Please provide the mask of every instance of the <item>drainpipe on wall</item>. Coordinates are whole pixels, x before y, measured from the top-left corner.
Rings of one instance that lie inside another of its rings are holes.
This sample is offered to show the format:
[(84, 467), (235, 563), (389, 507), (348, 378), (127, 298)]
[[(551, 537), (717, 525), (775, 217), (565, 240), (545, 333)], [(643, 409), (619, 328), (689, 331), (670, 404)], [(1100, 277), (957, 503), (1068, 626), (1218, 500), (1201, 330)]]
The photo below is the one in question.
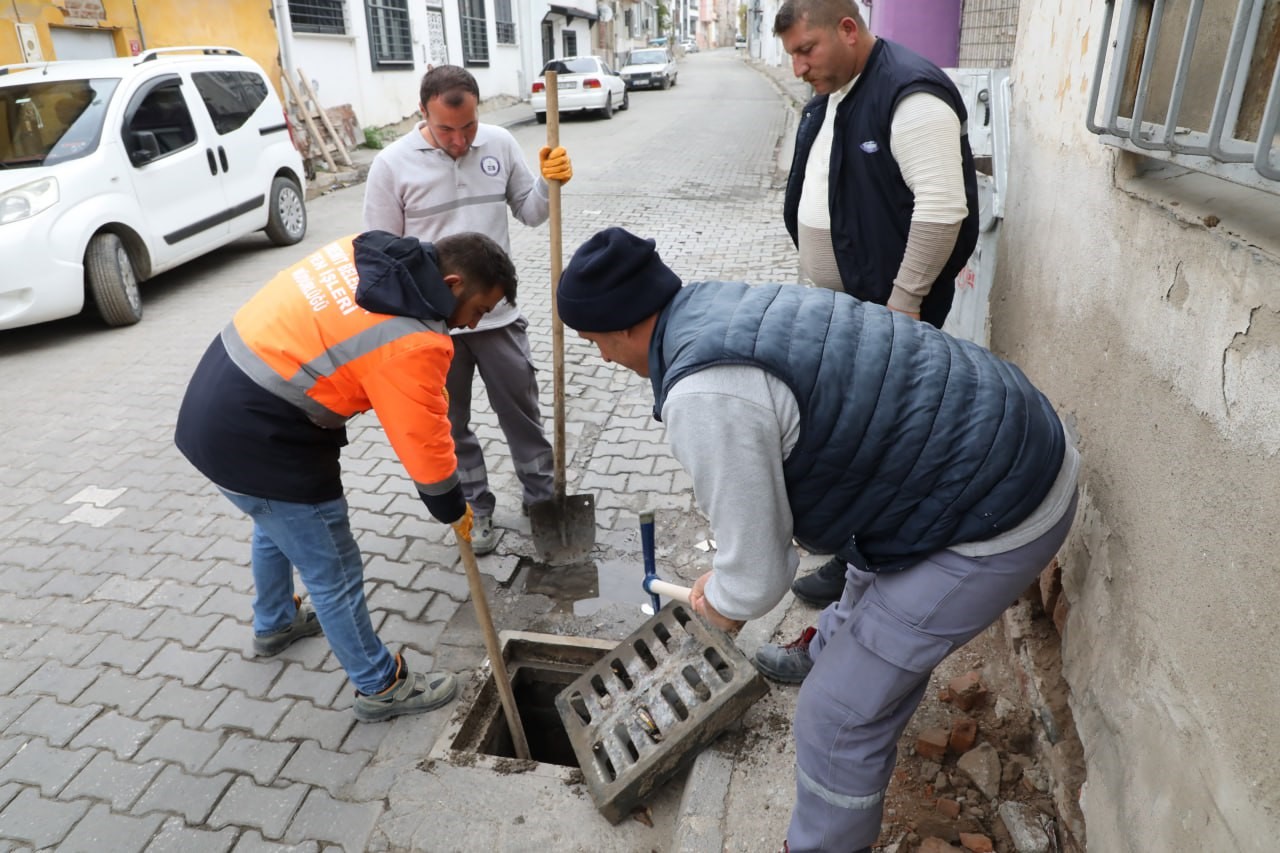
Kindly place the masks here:
[[(294, 81), (296, 77), (292, 53), (292, 43), (293, 35), (290, 16), (286, 0), (272, 0), (280, 53), (280, 60), (283, 72), (289, 80)], [(282, 98), (287, 93), (281, 92)]]
[[(137, 0), (133, 0), (132, 6), (135, 15), (135, 19), (139, 40), (140, 50), (147, 50), (146, 40), (137, 5)], [(15, 4), (15, 12), (16, 10), (16, 2)]]

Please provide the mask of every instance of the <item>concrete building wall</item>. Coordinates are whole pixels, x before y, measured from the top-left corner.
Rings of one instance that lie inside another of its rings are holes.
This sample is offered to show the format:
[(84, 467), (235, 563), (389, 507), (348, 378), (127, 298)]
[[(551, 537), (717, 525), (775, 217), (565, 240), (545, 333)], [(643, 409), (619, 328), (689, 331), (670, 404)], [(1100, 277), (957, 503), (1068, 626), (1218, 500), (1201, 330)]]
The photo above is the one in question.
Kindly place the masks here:
[(117, 56), (128, 56), (144, 49), (189, 45), (214, 45), (232, 47), (261, 64), (278, 88), (280, 75), (279, 52), (271, 0), (222, 0), (217, 15), (208, 14), (208, 3), (201, 0), (155, 0), (135, 6), (132, 0), (81, 0), (77, 2), (55, 3), (50, 1), (12, 0), (0, 9), (0, 65), (24, 61), (14, 24), (34, 24), (44, 60), (59, 59), (54, 41), (54, 33), (61, 30), (110, 34)]
[(1280, 276), (1274, 216), (1260, 229), (1249, 204), (1275, 211), (1280, 203), (1274, 195), (1231, 200), (1227, 184), (1183, 201), (1169, 201), (1157, 183), (1140, 179), (1134, 157), (1103, 145), (1084, 125), (1103, 17), (1104, 0), (1023, 0), (1012, 67), (1013, 111), (1008, 200), (992, 309), (992, 348), (1015, 361), (1048, 394), (1080, 438), (1083, 461), (1081, 512), (1063, 553), (1064, 591), (1070, 604), (1062, 655), (1089, 775), (1083, 802), (1091, 851), (1272, 851), (1280, 834), (1280, 754), (1275, 697), (1280, 691), (1280, 593), (1276, 509), (1280, 504)]

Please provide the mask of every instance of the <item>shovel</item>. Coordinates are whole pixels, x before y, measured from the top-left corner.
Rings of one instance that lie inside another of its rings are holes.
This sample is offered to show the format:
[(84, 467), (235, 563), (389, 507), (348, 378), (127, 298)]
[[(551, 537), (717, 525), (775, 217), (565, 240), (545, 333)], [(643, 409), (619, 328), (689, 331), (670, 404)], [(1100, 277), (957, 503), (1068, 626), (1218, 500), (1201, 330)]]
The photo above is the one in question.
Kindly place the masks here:
[[(529, 506), (529, 513), (533, 543), (539, 559), (555, 566), (585, 561), (595, 543), (596, 531), (594, 495), (566, 495), (565, 444), (564, 330), (558, 311), (556, 290), (562, 271), (561, 190), (560, 181), (549, 181), (550, 264), (552, 293), (551, 301), (554, 387), (554, 473), (552, 498)], [(559, 145), (558, 85), (557, 72), (547, 71), (545, 75), (547, 132), (547, 145), (553, 149)]]
[(514, 693), (491, 617), (474, 552), (471, 543), (458, 533), (455, 525), (454, 532), (462, 562), (464, 566), (475, 611), (484, 638), (493, 676), (512, 738), (515, 755), (519, 759), (530, 759), (530, 753), (525, 731), (515, 701)]

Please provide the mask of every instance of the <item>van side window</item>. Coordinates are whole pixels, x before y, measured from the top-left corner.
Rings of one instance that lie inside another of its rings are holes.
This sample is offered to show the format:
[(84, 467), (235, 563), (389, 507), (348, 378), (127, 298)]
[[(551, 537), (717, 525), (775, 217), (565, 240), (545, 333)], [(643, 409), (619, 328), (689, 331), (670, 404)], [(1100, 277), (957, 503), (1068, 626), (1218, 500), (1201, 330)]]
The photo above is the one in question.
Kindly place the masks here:
[(192, 77), (218, 133), (224, 135), (238, 129), (248, 121), (267, 97), (268, 89), (266, 82), (259, 74), (240, 71), (193, 72)]
[(153, 158), (163, 156), (193, 144), (197, 136), (191, 116), (179, 87), (179, 82), (175, 80), (156, 87), (139, 103), (125, 130), (126, 140), (143, 133), (152, 135), (158, 148)]

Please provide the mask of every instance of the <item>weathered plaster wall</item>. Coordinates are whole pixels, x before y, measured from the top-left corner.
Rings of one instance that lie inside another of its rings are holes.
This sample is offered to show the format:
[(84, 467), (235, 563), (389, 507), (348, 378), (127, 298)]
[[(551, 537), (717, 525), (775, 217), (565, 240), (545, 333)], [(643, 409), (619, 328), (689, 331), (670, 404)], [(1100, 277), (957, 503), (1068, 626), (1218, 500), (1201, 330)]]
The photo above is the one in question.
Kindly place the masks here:
[[(1013, 125), (1009, 196), (992, 308), (993, 348), (1013, 359), (1046, 391), (1079, 434), (1084, 461), (1081, 512), (1064, 553), (1064, 586), (1071, 605), (1062, 654), (1089, 771), (1085, 809), (1091, 851), (1271, 851), (1280, 835), (1280, 747), (1275, 696), (1280, 695), (1280, 553), (1276, 518), (1280, 491), (1280, 262), (1228, 235), (1237, 214), (1227, 205), (1204, 209), (1164, 208), (1121, 188), (1129, 166), (1084, 127), (1089, 85), (1103, 16), (1103, 0), (1023, 0), (1013, 72)], [(1202, 224), (1210, 214), (1222, 220), (1214, 229)]]

